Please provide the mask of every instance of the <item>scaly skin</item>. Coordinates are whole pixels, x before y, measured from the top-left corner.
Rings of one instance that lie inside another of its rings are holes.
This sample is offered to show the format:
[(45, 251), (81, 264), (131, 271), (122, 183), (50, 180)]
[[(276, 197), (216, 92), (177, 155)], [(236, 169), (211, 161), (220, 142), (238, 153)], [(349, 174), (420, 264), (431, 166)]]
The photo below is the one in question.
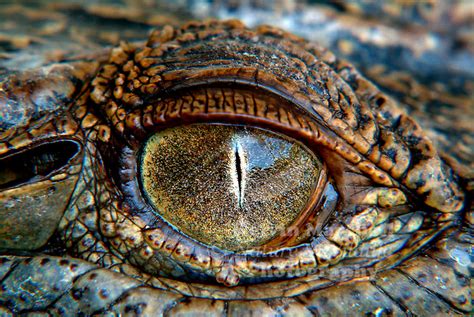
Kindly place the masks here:
[[(472, 203), (472, 160), (464, 154), (469, 152), (469, 131), (465, 132), (467, 148), (458, 153), (434, 132), (437, 122), (423, 128), (406, 111), (412, 105), (431, 105), (433, 96), (409, 98), (406, 90), (391, 86), (392, 81), (378, 73), (383, 92), (350, 64), (323, 47), (271, 26), (249, 29), (237, 21), (221, 22), (192, 22), (182, 27), (164, 26), (151, 33), (146, 42), (123, 43), (111, 50), (99, 48), (87, 54), (56, 53), (46, 67), (26, 66), (4, 71), (0, 87), (0, 163), (10, 156), (59, 141), (63, 149), (75, 144), (77, 151), (70, 161), (46, 176), (10, 187), (0, 187), (1, 214), (0, 311), (6, 315), (25, 313), (60, 315), (163, 315), (208, 313), (218, 315), (434, 315), (472, 314), (472, 250), (474, 221)], [(147, 136), (169, 124), (214, 121), (259, 126), (291, 135), (310, 145), (326, 164), (327, 175), (339, 194), (337, 211), (313, 239), (297, 246), (276, 251), (235, 254), (201, 245), (179, 234), (153, 213), (137, 186), (137, 153)], [(463, 92), (455, 101), (448, 92), (444, 98), (463, 108), (470, 102)], [(430, 136), (443, 148), (443, 161)], [(224, 96), (234, 104), (226, 107)], [(414, 115), (426, 122), (415, 108)], [(279, 97), (280, 103), (269, 101)]]

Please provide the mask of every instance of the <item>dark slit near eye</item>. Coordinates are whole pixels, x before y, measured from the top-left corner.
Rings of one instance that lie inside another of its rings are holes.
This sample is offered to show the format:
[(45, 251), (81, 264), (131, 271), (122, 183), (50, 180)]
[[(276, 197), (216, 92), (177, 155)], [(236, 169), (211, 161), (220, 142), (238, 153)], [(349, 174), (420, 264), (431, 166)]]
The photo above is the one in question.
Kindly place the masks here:
[(76, 142), (68, 140), (63, 140), (50, 143), (41, 144), (25, 151), (20, 152), (7, 157), (0, 160), (0, 189), (4, 189), (39, 180), (65, 166), (79, 151), (79, 146)]
[(239, 205), (242, 209), (242, 203), (243, 203), (241, 199), (242, 195), (242, 169), (240, 155), (238, 147), (236, 147), (235, 150), (235, 157), (236, 167), (238, 186), (238, 192), (239, 196), (238, 197)]

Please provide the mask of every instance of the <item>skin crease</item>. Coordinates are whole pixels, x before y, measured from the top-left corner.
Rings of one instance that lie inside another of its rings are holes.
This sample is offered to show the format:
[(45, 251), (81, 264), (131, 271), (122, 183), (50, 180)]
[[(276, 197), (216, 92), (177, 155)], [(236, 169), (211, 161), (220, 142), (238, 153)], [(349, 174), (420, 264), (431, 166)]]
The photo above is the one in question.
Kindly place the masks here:
[[(472, 313), (472, 163), (469, 159), (469, 130), (462, 134), (466, 149), (442, 137), (455, 135), (457, 129), (435, 116), (431, 123), (425, 108), (437, 106), (432, 98), (439, 97), (454, 108), (469, 107), (469, 94), (443, 82), (445, 93), (424, 94), (430, 84), (413, 75), (411, 96), (395, 75), (370, 69), (364, 73), (381, 86), (376, 86), (350, 64), (322, 46), (273, 27), (247, 28), (238, 21), (221, 22), (211, 21), (175, 26), (159, 26), (144, 43), (142, 35), (135, 43), (131, 26), (130, 42), (103, 49), (102, 43), (74, 55), (64, 48), (43, 56), (44, 64), (11, 66), (9, 56), (1, 63), (0, 100), (0, 173), (5, 176), (20, 157), (33, 166), (49, 160), (33, 152), (42, 144), (64, 143), (48, 149), (49, 153), (65, 153), (59, 149), (71, 146), (68, 164), (60, 163), (42, 176), (9, 187), (0, 182), (0, 251), (0, 312), (6, 315), (33, 313), (59, 315), (170, 315), (206, 313), (217, 315), (431, 315), (459, 315)], [(314, 231), (316, 237), (291, 248), (236, 254), (208, 247), (183, 236), (156, 217), (137, 184), (137, 155), (148, 136), (168, 126), (192, 122), (216, 122), (245, 124), (287, 134), (311, 148), (325, 164), (327, 181), (338, 195), (325, 226)], [(100, 8), (88, 8), (81, 13), (107, 20)], [(64, 8), (56, 15), (45, 15), (54, 22), (68, 17)], [(226, 108), (222, 95), (232, 99), (234, 107)], [(132, 21), (138, 17), (119, 12)], [(435, 131), (441, 123), (444, 134)], [(30, 12), (13, 8), (8, 12)], [(470, 81), (461, 76), (467, 89)], [(358, 48), (355, 38), (348, 43)], [(352, 15), (352, 6), (343, 14)]]

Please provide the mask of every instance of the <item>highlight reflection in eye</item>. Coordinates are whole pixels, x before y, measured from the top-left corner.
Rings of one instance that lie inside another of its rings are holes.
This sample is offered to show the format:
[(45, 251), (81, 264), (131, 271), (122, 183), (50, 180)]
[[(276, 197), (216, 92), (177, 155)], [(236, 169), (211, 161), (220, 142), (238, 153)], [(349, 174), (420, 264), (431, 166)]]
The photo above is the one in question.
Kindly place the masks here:
[(147, 142), (143, 150), (141, 166), (141, 180), (144, 191), (157, 212), (181, 231), (201, 242), (232, 251), (240, 251), (259, 247), (272, 242), (301, 217), (313, 211), (313, 203), (322, 165), (312, 152), (302, 144), (281, 135), (255, 128), (238, 126), (199, 124), (172, 128), (154, 134)]

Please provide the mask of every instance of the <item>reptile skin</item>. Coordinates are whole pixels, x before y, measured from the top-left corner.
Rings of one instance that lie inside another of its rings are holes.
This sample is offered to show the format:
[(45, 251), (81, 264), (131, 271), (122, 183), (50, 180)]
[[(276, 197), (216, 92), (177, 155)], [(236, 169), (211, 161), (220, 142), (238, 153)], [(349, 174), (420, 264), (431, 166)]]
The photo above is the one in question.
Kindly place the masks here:
[[(46, 3), (30, 6), (7, 4), (0, 6), (0, 130), (0, 315), (54, 316), (257, 315), (265, 316), (362, 315), (390, 316), (469, 315), (473, 313), (472, 291), (474, 210), (472, 200), (474, 189), (474, 121), (471, 16), (463, 13), (470, 3), (438, 4), (437, 10), (424, 12), (422, 7), (353, 3), (330, 6), (306, 5), (307, 17), (296, 7), (279, 4), (302, 24), (288, 24), (294, 34), (274, 26), (256, 25), (267, 21), (267, 8), (254, 7), (257, 21), (211, 20), (180, 23), (210, 12), (185, 12), (165, 3), (159, 12), (145, 3), (104, 5)], [(198, 242), (175, 229), (154, 212), (138, 180), (142, 147), (150, 136), (168, 126), (214, 122), (252, 126), (288, 135), (313, 149), (323, 163), (325, 173), (316, 208), (327, 211), (327, 219), (317, 214), (309, 226), (311, 235), (298, 240), (290, 229), (290, 238), (270, 248), (235, 253)], [(231, 12), (243, 20), (242, 10), (216, 11), (226, 18)], [(385, 21), (376, 18), (384, 13)]]

